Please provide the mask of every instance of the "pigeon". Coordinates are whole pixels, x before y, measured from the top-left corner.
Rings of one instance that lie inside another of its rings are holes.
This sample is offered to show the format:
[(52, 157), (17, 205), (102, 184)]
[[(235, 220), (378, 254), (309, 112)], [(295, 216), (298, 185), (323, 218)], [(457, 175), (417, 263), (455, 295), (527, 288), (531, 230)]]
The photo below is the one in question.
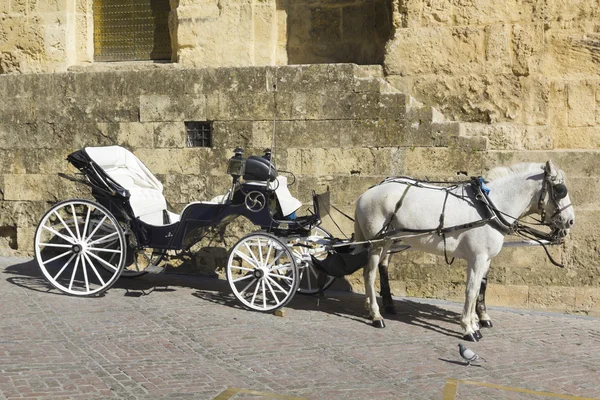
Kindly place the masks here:
[(469, 366), (473, 361), (480, 360), (487, 362), (485, 359), (477, 355), (475, 352), (468, 348), (463, 345), (463, 344), (459, 343), (458, 345), (459, 347), (459, 351), (460, 355), (463, 359), (467, 360), (467, 364), (465, 365)]

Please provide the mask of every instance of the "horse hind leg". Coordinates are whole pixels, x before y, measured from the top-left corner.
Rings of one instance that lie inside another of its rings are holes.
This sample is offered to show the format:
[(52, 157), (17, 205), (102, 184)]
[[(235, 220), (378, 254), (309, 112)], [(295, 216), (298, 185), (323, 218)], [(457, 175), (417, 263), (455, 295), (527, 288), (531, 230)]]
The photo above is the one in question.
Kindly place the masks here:
[(487, 287), (487, 273), (482, 279), (479, 293), (476, 304), (476, 309), (477, 315), (479, 319), (479, 325), (483, 328), (492, 328), (493, 326), (492, 321), (489, 315), (487, 314), (487, 310), (485, 302), (485, 295)]
[(366, 301), (365, 304), (369, 311), (369, 318), (371, 318), (373, 326), (379, 328), (385, 328), (385, 323), (380, 313), (376, 298), (375, 289), (376, 267), (378, 266), (381, 254), (380, 255), (381, 249), (372, 249), (369, 258), (368, 262), (363, 271), (364, 277)]
[(380, 262), (378, 266), (380, 278), (380, 284), (383, 307), (386, 314), (396, 315), (397, 313), (392, 297), (389, 281), (388, 269), (390, 257), (390, 254), (384, 256), (382, 261)]

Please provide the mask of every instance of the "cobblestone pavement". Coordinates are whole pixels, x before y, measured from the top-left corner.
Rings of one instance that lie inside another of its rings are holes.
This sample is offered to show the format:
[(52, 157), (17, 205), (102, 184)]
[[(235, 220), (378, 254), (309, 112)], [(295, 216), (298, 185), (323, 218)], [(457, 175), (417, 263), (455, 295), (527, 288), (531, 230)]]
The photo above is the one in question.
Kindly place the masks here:
[(324, 299), (297, 295), (285, 310), (285, 317), (248, 311), (240, 308), (230, 292), (226, 282), (213, 279), (164, 274), (121, 280), (101, 298), (75, 298), (50, 290), (33, 261), (4, 257), (0, 262), (0, 386), (0, 398), (77, 398), (177, 399), (182, 398), (228, 400), (279, 398), (332, 399), (526, 399), (591, 397), (600, 399), (600, 319), (559, 314), (492, 308), (495, 327), (485, 331), (482, 342), (467, 345), (488, 360), (479, 366), (466, 367), (459, 359), (457, 345), (460, 341), (459, 319), (461, 304), (406, 298), (395, 299), (399, 314), (387, 319), (387, 329), (375, 329), (365, 322), (362, 296), (346, 292), (329, 291)]

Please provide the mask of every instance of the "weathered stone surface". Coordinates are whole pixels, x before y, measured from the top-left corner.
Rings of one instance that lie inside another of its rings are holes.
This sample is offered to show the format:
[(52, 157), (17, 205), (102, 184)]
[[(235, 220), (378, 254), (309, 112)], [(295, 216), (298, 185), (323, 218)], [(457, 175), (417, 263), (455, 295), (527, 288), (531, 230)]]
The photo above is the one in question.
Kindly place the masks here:
[(446, 75), (434, 76), (426, 75), (415, 79), (412, 88), (413, 93), (419, 100), (437, 108), (448, 118), (460, 121), (494, 123), (505, 121), (519, 121), (522, 117), (522, 88), (518, 77), (511, 75), (498, 75), (492, 76), (471, 74), (467, 75), (445, 76)]
[(490, 149), (499, 150), (547, 150), (553, 148), (553, 135), (550, 134), (547, 127), (541, 126), (534, 126), (505, 123), (491, 124), (480, 124), (466, 123), (461, 125), (463, 126), (465, 136), (482, 136), (488, 139)]
[[(147, 132), (141, 137), (140, 146), (135, 147), (177, 148), (181, 148), (186, 147), (186, 133), (185, 124), (180, 121), (177, 122), (153, 123), (153, 131)], [(148, 145), (148, 141), (150, 138), (154, 138), (154, 147), (152, 144)], [(143, 146), (145, 138), (146, 142), (146, 146)]]
[(485, 35), (482, 30), (475, 27), (447, 28), (438, 27), (434, 28), (418, 28), (397, 30), (394, 38), (387, 48), (386, 61), (387, 72), (393, 75), (397, 74), (405, 76), (431, 74), (462, 74), (472, 72), (482, 73)]
[(505, 285), (489, 284), (486, 293), (486, 304), (494, 306), (494, 305), (498, 305), (512, 307), (518, 307), (527, 308), (529, 305), (528, 301), (529, 299), (529, 287), (524, 285)]

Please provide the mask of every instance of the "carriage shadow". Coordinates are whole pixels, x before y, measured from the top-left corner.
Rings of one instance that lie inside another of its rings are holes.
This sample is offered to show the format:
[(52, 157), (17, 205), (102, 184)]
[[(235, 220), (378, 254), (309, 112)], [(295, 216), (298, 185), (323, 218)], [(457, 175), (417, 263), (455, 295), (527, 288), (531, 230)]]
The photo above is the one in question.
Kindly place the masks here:
[[(142, 297), (157, 292), (175, 292), (179, 288), (194, 289), (192, 296), (202, 300), (238, 309), (245, 309), (232, 294), (227, 281), (210, 277), (194, 276), (171, 273), (149, 274), (136, 278), (121, 278), (111, 287), (125, 290), (124, 297)], [(320, 312), (366, 324), (371, 323), (366, 316), (363, 294), (342, 290), (349, 286), (347, 282), (339, 280), (333, 288), (337, 289), (325, 291), (324, 296), (296, 294), (286, 307), (293, 310)], [(383, 315), (387, 320), (415, 326), (444, 335), (459, 338), (463, 337), (458, 331), (445, 327), (449, 325), (459, 327), (460, 314), (433, 304), (406, 299), (395, 298), (393, 303), (398, 311), (396, 315)], [(50, 285), (40, 272), (35, 260), (9, 265), (1, 272), (10, 275), (5, 281), (25, 289), (54, 295), (67, 296)], [(105, 296), (105, 293), (93, 297), (97, 298)]]

